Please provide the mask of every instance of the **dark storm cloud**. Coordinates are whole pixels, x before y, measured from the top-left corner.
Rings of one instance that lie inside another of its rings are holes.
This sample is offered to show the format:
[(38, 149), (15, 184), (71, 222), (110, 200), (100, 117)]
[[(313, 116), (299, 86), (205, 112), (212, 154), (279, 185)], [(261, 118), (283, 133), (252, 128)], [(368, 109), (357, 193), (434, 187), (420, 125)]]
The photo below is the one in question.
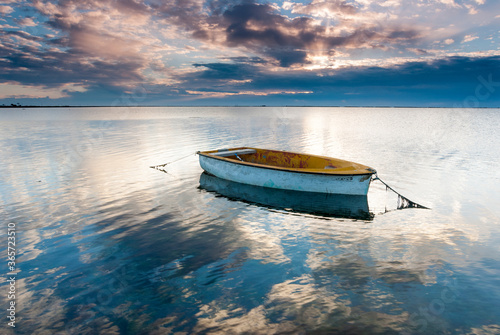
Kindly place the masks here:
[[(152, 5), (160, 17), (168, 18), (168, 22), (176, 25), (191, 33), (194, 38), (204, 41), (221, 43), (230, 47), (244, 47), (249, 51), (276, 60), (278, 65), (282, 67), (289, 67), (296, 64), (308, 64), (307, 58), (308, 54), (319, 50), (330, 54), (335, 53), (335, 48), (348, 47), (364, 47), (368, 48), (381, 47), (398, 42), (417, 40), (420, 34), (415, 28), (383, 26), (380, 22), (375, 26), (366, 25), (358, 26), (342, 26), (348, 33), (334, 35), (312, 18), (306, 15), (290, 18), (281, 14), (272, 6), (268, 4), (261, 4), (254, 1), (245, 1), (238, 3), (223, 1), (209, 1), (206, 6), (202, 6), (200, 1), (189, 0), (185, 1), (177, 0)], [(328, 10), (355, 15), (358, 9), (344, 1), (338, 1), (328, 4), (323, 4)], [(316, 7), (311, 5), (301, 9), (304, 13)], [(325, 46), (332, 50), (324, 50)]]
[(267, 48), (263, 49), (264, 53), (278, 60), (281, 67), (288, 67), (294, 64), (304, 64), (309, 63), (306, 61), (307, 53), (301, 50), (296, 50), (292, 48)]
[[(212, 84), (217, 81), (217, 91), (273, 91), (277, 89), (301, 92), (307, 90), (315, 93), (310, 95), (304, 94), (299, 95), (305, 104), (310, 99), (329, 104), (356, 95), (356, 99), (359, 103), (385, 101), (387, 105), (392, 101), (413, 104), (433, 105), (438, 100), (449, 106), (462, 102), (468, 97), (475, 96), (479, 86), (482, 98), (488, 96), (488, 101), (479, 99), (479, 103), (492, 104), (498, 103), (500, 88), (500, 56), (479, 58), (467, 57), (452, 57), (426, 62), (414, 62), (388, 67), (367, 67), (340, 69), (328, 74), (323, 70), (313, 71), (266, 71), (265, 67), (222, 63), (204, 64), (205, 70), (189, 75), (184, 83), (197, 91), (209, 91)], [(223, 78), (241, 81), (223, 84), (220, 80)], [(282, 101), (293, 101), (293, 95)]]
[(343, 87), (358, 88), (379, 86), (384, 87), (402, 87), (408, 89), (420, 86), (438, 87), (452, 95), (456, 85), (462, 84), (475, 86), (479, 83), (478, 76), (486, 77), (490, 75), (500, 81), (500, 56), (482, 58), (462, 57), (452, 57), (426, 62), (411, 62), (390, 67), (364, 67), (343, 69), (334, 72), (329, 75), (324, 75), (323, 71), (312, 72), (308, 76), (306, 71), (299, 72), (285, 80), (280, 75), (262, 75), (253, 83), (256, 87), (271, 88), (280, 83), (282, 87), (287, 85), (291, 88), (309, 88), (322, 90), (335, 87)]
[[(272, 9), (269, 5), (249, 4), (236, 5), (222, 14), (227, 24), (226, 33), (227, 42), (231, 45), (238, 45), (254, 41), (259, 42), (265, 45), (271, 44), (273, 45), (284, 46), (301, 43), (300, 39), (277, 29), (278, 26), (286, 26), (287, 21), (283, 16), (272, 13)], [(247, 27), (251, 21), (259, 30)]]
[(305, 48), (316, 39), (316, 34), (320, 33), (321, 28), (310, 29), (311, 23), (311, 19), (305, 18), (298, 18), (290, 20), (281, 15), (273, 13), (273, 8), (268, 5), (263, 5), (251, 3), (235, 6), (223, 13), (224, 23), (227, 27), (225, 31), (226, 35), (226, 43), (230, 46), (244, 46), (264, 55), (269, 56), (279, 61), (280, 66), (284, 67), (288, 67), (294, 64), (301, 64), (306, 63), (307, 52), (300, 50)]
[[(288, 67), (294, 64), (306, 64), (308, 52), (312, 52), (325, 47), (331, 48), (346, 47), (373, 47), (403, 40), (411, 41), (419, 37), (418, 30), (408, 28), (375, 26), (349, 27), (352, 33), (339, 35), (331, 35), (323, 25), (319, 25), (312, 19), (304, 16), (291, 19), (275, 12), (274, 8), (266, 4), (247, 3), (233, 6), (223, 13), (223, 22), (226, 27), (226, 43), (231, 46), (244, 46), (251, 50), (271, 57), (279, 61), (280, 66)], [(356, 8), (343, 2), (335, 4), (335, 9), (355, 14)], [(330, 54), (335, 50), (327, 50)]]

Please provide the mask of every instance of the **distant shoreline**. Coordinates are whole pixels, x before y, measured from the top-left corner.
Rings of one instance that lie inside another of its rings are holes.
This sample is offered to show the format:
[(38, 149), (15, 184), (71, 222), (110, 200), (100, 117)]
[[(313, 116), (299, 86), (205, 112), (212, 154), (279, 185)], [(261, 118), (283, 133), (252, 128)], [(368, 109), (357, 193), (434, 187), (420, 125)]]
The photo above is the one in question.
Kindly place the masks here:
[(175, 108), (198, 107), (241, 107), (264, 108), (280, 108), (284, 107), (295, 108), (313, 107), (324, 108), (332, 107), (339, 108), (433, 108), (437, 109), (444, 108), (456, 108), (461, 109), (465, 108), (480, 109), (498, 109), (500, 106), (496, 107), (466, 107), (444, 106), (368, 106), (353, 106), (331, 105), (279, 105), (273, 106), (269, 105), (168, 105), (164, 106), (160, 105), (147, 105), (129, 106), (125, 105), (121, 106), (91, 105), (92, 106), (80, 105), (60, 105), (48, 106), (18, 105), (10, 106), (0, 105), (0, 109), (5, 109), (48, 108), (126, 108), (124, 107), (141, 108), (147, 107), (154, 108), (170, 108), (177, 107)]

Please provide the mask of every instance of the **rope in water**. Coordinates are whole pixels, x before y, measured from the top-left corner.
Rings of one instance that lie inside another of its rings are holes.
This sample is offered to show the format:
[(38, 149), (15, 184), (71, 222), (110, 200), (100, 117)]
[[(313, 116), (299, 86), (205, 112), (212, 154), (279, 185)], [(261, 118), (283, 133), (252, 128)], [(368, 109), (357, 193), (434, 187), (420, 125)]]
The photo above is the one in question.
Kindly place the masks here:
[(157, 170), (161, 170), (163, 171), (165, 166), (166, 166), (175, 162), (182, 160), (198, 153), (198, 152), (194, 153), (190, 153), (189, 155), (182, 157), (170, 162), (158, 165), (152, 166), (149, 167)]
[(398, 209), (411, 208), (416, 208), (429, 209), (429, 208), (412, 201), (405, 197), (395, 190), (382, 180), (379, 178), (377, 174), (375, 174), (375, 177), (371, 180), (375, 181), (378, 180), (387, 187), (385, 188), (388, 189), (392, 191), (398, 195), (398, 203), (397, 207)]

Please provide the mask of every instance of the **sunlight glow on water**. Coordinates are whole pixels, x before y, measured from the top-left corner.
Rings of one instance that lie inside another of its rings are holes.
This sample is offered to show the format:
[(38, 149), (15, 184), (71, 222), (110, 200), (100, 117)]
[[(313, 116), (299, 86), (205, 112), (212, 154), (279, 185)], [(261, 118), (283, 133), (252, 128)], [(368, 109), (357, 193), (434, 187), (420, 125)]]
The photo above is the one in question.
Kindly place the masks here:
[[(500, 110), (341, 108), (104, 108), (3, 110), (0, 114), (0, 189), (2, 221), (17, 223), (18, 265), (16, 334), (65, 332), (69, 334), (118, 333), (302, 333), (434, 333), (485, 334), (500, 332), (500, 221), (498, 213), (500, 170)], [(251, 146), (317, 154), (355, 161), (376, 168), (381, 178), (410, 199), (432, 208), (396, 210), (397, 197), (379, 183), (372, 183), (367, 199), (319, 198), (308, 199), (232, 185), (203, 176), (194, 151), (238, 146)], [(188, 158), (168, 166), (166, 174), (148, 167), (191, 154)], [(0, 304), (7, 306), (7, 296), (0, 294)], [(5, 241), (0, 252), (7, 253)], [(6, 242), (5, 228), (0, 235)]]

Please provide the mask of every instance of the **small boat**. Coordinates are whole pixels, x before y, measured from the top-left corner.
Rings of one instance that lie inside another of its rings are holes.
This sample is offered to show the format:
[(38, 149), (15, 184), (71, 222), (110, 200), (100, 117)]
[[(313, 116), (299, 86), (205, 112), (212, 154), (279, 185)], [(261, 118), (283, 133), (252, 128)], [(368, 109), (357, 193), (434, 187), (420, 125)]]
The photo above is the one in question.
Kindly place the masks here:
[(373, 175), (377, 171), (367, 166), (339, 159), (307, 154), (296, 153), (292, 152), (244, 147), (197, 152), (199, 156), (200, 166), (208, 173), (217, 177), (239, 183), (271, 188), (298, 191), (334, 194), (366, 195)]

